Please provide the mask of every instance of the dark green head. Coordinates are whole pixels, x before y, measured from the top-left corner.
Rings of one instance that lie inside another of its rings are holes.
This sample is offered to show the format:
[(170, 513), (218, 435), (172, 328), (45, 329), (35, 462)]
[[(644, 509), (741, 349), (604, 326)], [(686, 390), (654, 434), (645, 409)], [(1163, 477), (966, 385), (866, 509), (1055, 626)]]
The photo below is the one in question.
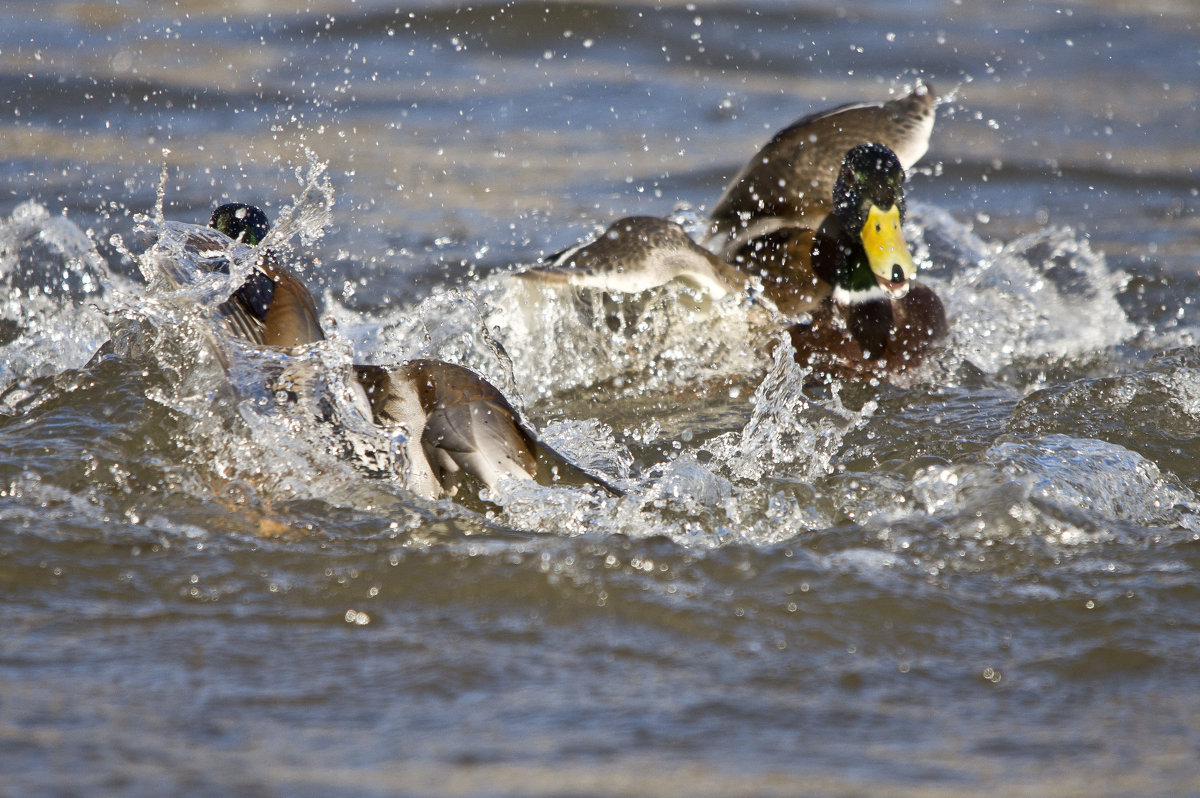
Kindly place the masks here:
[(858, 302), (880, 296), (879, 291), (889, 299), (898, 299), (906, 294), (916, 269), (901, 230), (904, 213), (904, 170), (897, 156), (886, 146), (879, 144), (863, 144), (851, 149), (845, 156), (834, 190), (834, 207), (830, 218), (817, 236), (814, 270), (841, 291), (841, 301)]
[(223, 204), (214, 210), (209, 225), (230, 238), (251, 245), (258, 245), (266, 236), (270, 229), (270, 223), (265, 213), (257, 207), (240, 203)]
[(854, 147), (845, 155), (834, 189), (834, 214), (838, 215), (847, 228), (857, 231), (861, 229), (872, 205), (884, 211), (897, 206), (902, 221), (904, 213), (904, 170), (898, 158), (892, 150), (881, 144), (870, 143)]
[[(270, 223), (265, 213), (257, 207), (239, 203), (223, 204), (215, 209), (210, 220), (210, 227), (233, 239), (256, 247), (270, 231)], [(258, 268), (250, 272), (245, 283), (235, 291), (231, 298), (241, 303), (243, 307), (261, 321), (265, 319), (274, 297), (275, 282)], [(224, 273), (229, 273), (229, 263), (223, 263), (219, 270)]]

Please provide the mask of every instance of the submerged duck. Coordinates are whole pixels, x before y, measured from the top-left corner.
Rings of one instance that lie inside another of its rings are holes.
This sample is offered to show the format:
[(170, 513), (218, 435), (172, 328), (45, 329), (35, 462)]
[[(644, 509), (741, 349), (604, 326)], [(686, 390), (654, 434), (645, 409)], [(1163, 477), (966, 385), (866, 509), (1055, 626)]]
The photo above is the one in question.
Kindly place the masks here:
[(614, 496), (622, 492), (600, 478), (585, 471), (542, 442), (522, 423), (519, 415), (500, 391), (470, 369), (443, 361), (420, 359), (393, 366), (354, 365), (355, 375), (366, 392), (375, 422), (384, 428), (402, 424), (412, 441), (419, 441), (420, 449), (409, 443), (410, 488), (427, 496), (456, 495), (463, 482), (473, 479), (493, 490), (502, 478), (532, 479), (544, 485), (559, 484), (594, 485)]
[[(298, 275), (278, 261), (274, 252), (265, 249), (247, 279), (218, 310), (237, 334), (259, 345), (295, 347), (323, 340), (325, 336), (318, 322), (315, 301)], [(270, 231), (270, 224), (266, 214), (257, 207), (231, 202), (214, 209), (209, 226), (235, 241), (257, 247)], [(227, 261), (223, 270), (228, 271)]]
[[(592, 484), (615, 496), (621, 492), (599, 477), (589, 474), (537, 439), (502, 393), (472, 370), (438, 360), (424, 359), (393, 366), (353, 366), (354, 374), (373, 422), (386, 429), (401, 425), (405, 428), (410, 490), (429, 499), (456, 495), (464, 482), (473, 480), (492, 490), (505, 477), (534, 480), (542, 484)], [(234, 332), (262, 345), (298, 346), (324, 340), (313, 299), (300, 278), (267, 250), (248, 279), (220, 308)], [(270, 228), (262, 210), (242, 204), (228, 204), (215, 210), (209, 225), (233, 240), (258, 245)]]

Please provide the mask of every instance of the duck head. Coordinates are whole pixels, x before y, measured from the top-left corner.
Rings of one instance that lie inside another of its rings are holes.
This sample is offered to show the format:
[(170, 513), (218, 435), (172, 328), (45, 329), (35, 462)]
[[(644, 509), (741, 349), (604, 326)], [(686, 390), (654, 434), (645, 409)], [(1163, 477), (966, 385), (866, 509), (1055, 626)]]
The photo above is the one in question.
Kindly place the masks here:
[(257, 207), (240, 203), (229, 203), (217, 207), (212, 214), (209, 226), (217, 230), (232, 239), (253, 246), (260, 244), (270, 230), (270, 223), (265, 213)]
[(813, 250), (813, 267), (818, 276), (834, 286), (834, 299), (846, 305), (881, 299), (901, 299), (907, 294), (916, 268), (902, 232), (905, 208), (903, 191), (904, 171), (898, 158), (888, 147), (880, 144), (863, 144), (853, 148), (845, 156), (835, 185), (833, 210), (816, 234)]

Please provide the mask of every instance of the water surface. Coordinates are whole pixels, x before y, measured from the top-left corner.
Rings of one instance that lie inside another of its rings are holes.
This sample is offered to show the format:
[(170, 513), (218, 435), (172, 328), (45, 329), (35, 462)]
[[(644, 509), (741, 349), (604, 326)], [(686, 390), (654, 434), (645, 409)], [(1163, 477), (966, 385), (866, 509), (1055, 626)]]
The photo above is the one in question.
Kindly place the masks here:
[[(206, 4), (19, 4), (0, 37), (2, 137), (0, 350), (0, 774), (12, 794), (374, 795), (1191, 794), (1200, 791), (1200, 579), (1200, 354), (1196, 350), (1199, 12), (1189, 3), (1029, 2), (481, 4), (258, 3), (233, 15)], [(929, 153), (910, 179), (909, 239), (954, 324), (948, 349), (915, 378), (887, 385), (814, 387), (771, 341), (747, 344), (745, 307), (705, 303), (675, 288), (642, 300), (614, 339), (602, 298), (531, 295), (506, 274), (632, 213), (670, 216), (695, 229), (730, 177), (777, 128), (814, 109), (901, 93), (921, 80), (945, 97)], [(489, 503), (418, 502), (395, 483), (363, 478), (261, 387), (288, 357), (240, 349), (229, 373), (206, 356), (201, 292), (156, 293), (144, 284), (145, 251), (167, 220), (202, 224), (217, 202), (259, 202), (280, 222), (337, 335), (304, 357), (336, 376), (352, 361), (438, 356), (476, 368), (502, 387), (550, 441), (629, 491), (620, 501), (569, 488), (513, 487)]]

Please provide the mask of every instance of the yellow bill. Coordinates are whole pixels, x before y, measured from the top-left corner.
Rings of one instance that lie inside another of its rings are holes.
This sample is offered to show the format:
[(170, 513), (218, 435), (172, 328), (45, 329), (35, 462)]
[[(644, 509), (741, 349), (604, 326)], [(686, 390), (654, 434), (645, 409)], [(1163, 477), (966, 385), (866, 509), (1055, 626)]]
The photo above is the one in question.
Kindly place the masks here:
[(902, 233), (899, 206), (895, 205), (885, 211), (872, 204), (860, 234), (870, 267), (882, 289), (889, 298), (898, 299), (907, 295), (910, 280), (916, 275), (916, 268)]

